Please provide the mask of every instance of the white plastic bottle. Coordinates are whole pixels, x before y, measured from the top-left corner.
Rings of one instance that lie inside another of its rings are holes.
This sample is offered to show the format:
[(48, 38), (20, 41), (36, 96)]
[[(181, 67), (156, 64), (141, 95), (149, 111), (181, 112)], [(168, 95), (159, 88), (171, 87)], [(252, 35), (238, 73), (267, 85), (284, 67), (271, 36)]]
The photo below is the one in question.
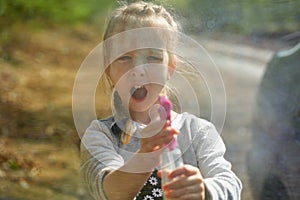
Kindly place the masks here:
[(167, 147), (164, 151), (162, 155), (161, 166), (162, 172), (162, 185), (163, 185), (168, 182), (169, 182), (168, 174), (175, 169), (183, 165), (184, 164), (181, 156), (182, 156), (181, 150), (180, 150), (178, 146), (177, 139), (174, 139)]

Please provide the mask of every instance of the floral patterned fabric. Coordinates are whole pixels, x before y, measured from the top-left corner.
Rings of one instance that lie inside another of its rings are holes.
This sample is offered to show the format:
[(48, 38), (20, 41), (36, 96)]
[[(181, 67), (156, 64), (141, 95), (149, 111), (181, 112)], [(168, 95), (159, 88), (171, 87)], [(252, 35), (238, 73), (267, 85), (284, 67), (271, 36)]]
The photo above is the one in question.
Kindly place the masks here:
[(143, 188), (142, 189), (134, 199), (135, 200), (163, 200), (163, 192), (161, 188), (161, 180), (157, 175), (157, 169), (155, 169), (152, 173), (147, 182), (145, 183)]

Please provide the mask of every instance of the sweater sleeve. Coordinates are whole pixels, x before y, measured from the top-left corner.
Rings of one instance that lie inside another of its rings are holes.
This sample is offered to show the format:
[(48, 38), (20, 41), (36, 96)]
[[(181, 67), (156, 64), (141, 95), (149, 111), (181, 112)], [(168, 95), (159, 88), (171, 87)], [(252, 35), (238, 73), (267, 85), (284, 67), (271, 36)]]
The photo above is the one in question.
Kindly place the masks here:
[(231, 169), (231, 164), (224, 157), (226, 149), (223, 141), (215, 128), (211, 123), (207, 122), (207, 125), (201, 128), (196, 130), (195, 140), (193, 142), (194, 147), (196, 152), (197, 164), (203, 176), (206, 189), (206, 193), (207, 199), (218, 200), (237, 200), (241, 198), (242, 183), (241, 182)]
[(112, 170), (117, 169), (124, 164), (123, 158), (118, 154), (110, 132), (109, 128), (99, 121), (95, 120), (87, 130), (82, 138), (81, 145), (81, 166), (80, 170), (83, 176), (84, 180), (87, 184), (90, 191), (94, 199), (99, 200), (105, 200), (107, 199), (103, 190), (103, 186), (102, 182), (106, 174)]

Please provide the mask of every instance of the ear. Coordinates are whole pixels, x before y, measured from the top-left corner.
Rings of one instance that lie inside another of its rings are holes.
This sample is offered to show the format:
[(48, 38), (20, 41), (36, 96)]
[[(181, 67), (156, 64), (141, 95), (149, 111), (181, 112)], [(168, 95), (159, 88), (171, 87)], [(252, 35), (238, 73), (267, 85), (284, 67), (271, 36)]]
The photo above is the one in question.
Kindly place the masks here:
[(175, 55), (171, 55), (170, 58), (168, 66), (168, 79), (173, 75), (176, 70), (176, 57)]

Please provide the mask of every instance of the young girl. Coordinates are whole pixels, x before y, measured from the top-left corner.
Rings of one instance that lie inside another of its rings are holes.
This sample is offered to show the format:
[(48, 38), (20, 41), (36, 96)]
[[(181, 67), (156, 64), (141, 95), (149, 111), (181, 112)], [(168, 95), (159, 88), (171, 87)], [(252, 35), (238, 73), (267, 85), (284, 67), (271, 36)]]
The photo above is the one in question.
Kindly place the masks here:
[[(108, 40), (113, 37), (117, 38), (104, 45), (104, 54), (108, 64), (105, 73), (111, 85), (113, 94), (113, 116), (105, 119), (93, 121), (82, 138), (82, 165), (81, 169), (88, 184), (92, 195), (95, 199), (124, 200), (130, 199), (147, 200), (162, 199), (163, 195), (169, 199), (186, 199), (190, 200), (211, 199), (240, 199), (241, 187), (241, 182), (231, 170), (231, 164), (224, 159), (225, 147), (216, 130), (211, 123), (187, 113), (180, 114), (172, 111), (170, 120), (164, 121), (158, 113), (158, 100), (159, 94), (165, 91), (164, 84), (170, 78), (176, 69), (176, 57), (170, 53), (169, 46), (174, 45), (174, 34), (179, 30), (171, 15), (161, 6), (142, 1), (122, 6), (114, 11), (109, 20), (104, 36), (104, 40)], [(182, 157), (185, 164), (177, 168), (168, 174), (170, 181), (161, 186), (160, 158), (165, 147), (176, 137), (183, 153)], [(143, 44), (146, 48), (141, 49), (135, 43), (141, 42), (138, 38), (147, 36), (148, 40)], [(122, 52), (122, 48), (126, 45), (132, 47), (132, 51)], [(160, 44), (158, 48), (147, 48), (150, 43)], [(146, 28), (157, 28), (157, 32), (150, 35), (151, 29)], [(170, 30), (164, 34), (160, 33), (161, 29)], [(114, 59), (113, 52), (120, 52), (118, 56)], [(126, 30), (130, 34), (122, 35)], [(137, 34), (129, 31), (138, 30)]]

